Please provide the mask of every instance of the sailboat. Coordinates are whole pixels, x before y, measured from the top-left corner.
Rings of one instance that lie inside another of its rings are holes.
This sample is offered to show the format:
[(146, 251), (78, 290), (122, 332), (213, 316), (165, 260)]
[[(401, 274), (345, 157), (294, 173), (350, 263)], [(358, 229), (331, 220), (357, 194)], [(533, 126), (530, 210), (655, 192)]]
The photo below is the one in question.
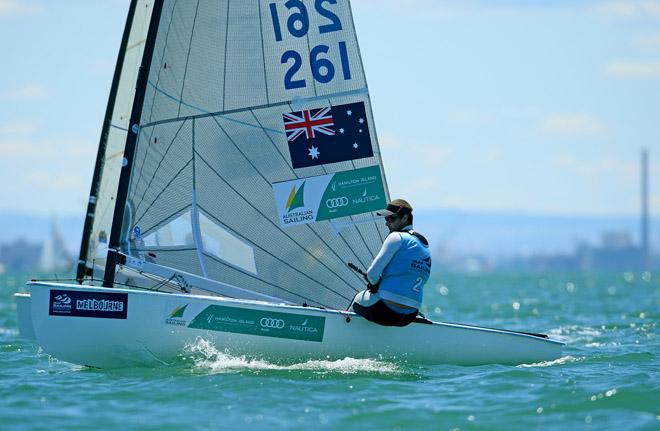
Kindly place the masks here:
[(563, 344), (538, 334), (419, 319), (404, 328), (378, 326), (347, 310), (356, 292), (365, 288), (364, 279), (346, 264), (367, 268), (388, 233), (375, 211), (386, 206), (389, 196), (349, 0), (132, 0), (129, 9), (103, 125), (88, 206), (75, 283), (32, 282), (17, 297), (20, 333), (35, 340), (47, 354), (71, 363), (106, 368), (169, 363), (188, 345), (201, 338), (232, 354), (289, 362), (314, 359), (377, 358), (423, 364), (520, 364), (553, 360), (561, 356)]

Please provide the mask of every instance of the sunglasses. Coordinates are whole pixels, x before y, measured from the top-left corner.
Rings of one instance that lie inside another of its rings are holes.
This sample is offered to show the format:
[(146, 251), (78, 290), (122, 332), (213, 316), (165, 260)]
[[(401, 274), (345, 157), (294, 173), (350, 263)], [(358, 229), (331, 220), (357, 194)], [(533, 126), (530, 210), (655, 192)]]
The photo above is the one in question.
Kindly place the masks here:
[(385, 221), (388, 222), (392, 222), (398, 219), (400, 216), (396, 214), (392, 214), (385, 217)]

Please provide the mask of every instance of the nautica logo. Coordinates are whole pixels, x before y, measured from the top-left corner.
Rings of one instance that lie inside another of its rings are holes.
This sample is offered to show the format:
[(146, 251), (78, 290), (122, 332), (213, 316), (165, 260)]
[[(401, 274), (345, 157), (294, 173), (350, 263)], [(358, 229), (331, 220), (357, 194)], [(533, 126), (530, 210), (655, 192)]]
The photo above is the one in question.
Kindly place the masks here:
[(303, 182), (298, 190), (296, 190), (296, 186), (294, 185), (287, 200), (286, 204), (286, 208), (287, 212), (291, 212), (292, 210), (297, 208), (304, 207), (304, 198), (303, 200), (305, 182)]

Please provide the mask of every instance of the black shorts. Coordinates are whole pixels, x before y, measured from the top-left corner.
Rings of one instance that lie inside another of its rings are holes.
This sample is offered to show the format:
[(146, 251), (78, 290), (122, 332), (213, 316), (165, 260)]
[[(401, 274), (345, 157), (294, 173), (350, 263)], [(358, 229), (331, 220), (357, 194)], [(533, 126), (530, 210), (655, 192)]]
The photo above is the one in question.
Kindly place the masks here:
[(398, 313), (389, 308), (381, 299), (372, 305), (367, 307), (363, 306), (358, 303), (353, 303), (353, 311), (357, 314), (375, 323), (386, 326), (395, 326), (402, 327), (407, 325), (414, 321), (417, 315), (417, 311), (407, 314)]

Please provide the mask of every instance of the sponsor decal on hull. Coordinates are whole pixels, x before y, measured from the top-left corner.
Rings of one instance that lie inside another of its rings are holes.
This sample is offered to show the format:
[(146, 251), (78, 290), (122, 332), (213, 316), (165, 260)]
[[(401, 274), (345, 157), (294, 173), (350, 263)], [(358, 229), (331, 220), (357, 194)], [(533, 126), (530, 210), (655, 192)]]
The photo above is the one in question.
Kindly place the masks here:
[(128, 294), (123, 293), (90, 292), (67, 290), (50, 290), (49, 315), (54, 316), (70, 316), (100, 318), (123, 319), (127, 319), (128, 298)]
[(179, 305), (174, 308), (168, 315), (168, 316), (165, 320), (166, 325), (167, 324), (181, 326), (186, 326), (188, 322), (184, 318), (184, 314), (189, 304)]
[(272, 337), (321, 342), (323, 338), (325, 323), (325, 317), (300, 315), (296, 314), (230, 307), (215, 305), (210, 305), (197, 315), (187, 327), (191, 328)]

